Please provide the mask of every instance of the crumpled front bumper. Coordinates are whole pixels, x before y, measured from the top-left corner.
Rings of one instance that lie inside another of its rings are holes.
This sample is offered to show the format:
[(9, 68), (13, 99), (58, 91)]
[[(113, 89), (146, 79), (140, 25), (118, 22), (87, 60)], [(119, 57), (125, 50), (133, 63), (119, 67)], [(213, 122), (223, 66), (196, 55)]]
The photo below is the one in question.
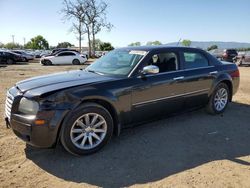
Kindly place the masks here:
[(8, 125), (12, 129), (16, 136), (28, 143), (30, 145), (41, 148), (50, 148), (56, 145), (60, 125), (62, 121), (65, 112), (61, 111), (54, 111), (52, 112), (51, 113), (52, 117), (44, 116), (45, 122), (47, 122), (43, 125), (34, 125), (35, 119), (39, 118), (36, 116), (29, 116), (16, 114), (12, 114), (10, 119), (6, 118), (6, 125)]

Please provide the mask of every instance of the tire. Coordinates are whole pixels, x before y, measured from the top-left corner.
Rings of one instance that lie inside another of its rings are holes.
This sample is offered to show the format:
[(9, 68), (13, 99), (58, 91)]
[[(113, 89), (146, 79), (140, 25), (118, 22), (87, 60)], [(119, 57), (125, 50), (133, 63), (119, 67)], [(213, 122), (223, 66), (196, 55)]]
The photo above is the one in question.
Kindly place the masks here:
[(80, 61), (78, 59), (74, 59), (72, 62), (73, 65), (80, 65)]
[(209, 100), (208, 104), (207, 105), (207, 111), (208, 113), (213, 115), (218, 114), (220, 114), (224, 112), (229, 102), (230, 96), (229, 88), (228, 88), (227, 84), (223, 83), (219, 83), (215, 89)]
[(49, 60), (45, 60), (43, 64), (47, 66), (51, 66), (52, 64), (53, 63)]
[[(113, 121), (112, 117), (108, 111), (103, 107), (97, 104), (93, 103), (88, 103), (83, 105), (70, 113), (64, 121), (61, 131), (60, 138), (62, 144), (65, 149), (72, 154), (77, 155), (86, 155), (91, 154), (98, 151), (108, 143), (112, 136), (113, 132)], [(96, 115), (97, 117), (94, 123), (93, 122)], [(95, 128), (93, 127), (98, 126)]]
[(15, 64), (15, 61), (12, 59), (7, 59), (6, 63), (9, 64)]

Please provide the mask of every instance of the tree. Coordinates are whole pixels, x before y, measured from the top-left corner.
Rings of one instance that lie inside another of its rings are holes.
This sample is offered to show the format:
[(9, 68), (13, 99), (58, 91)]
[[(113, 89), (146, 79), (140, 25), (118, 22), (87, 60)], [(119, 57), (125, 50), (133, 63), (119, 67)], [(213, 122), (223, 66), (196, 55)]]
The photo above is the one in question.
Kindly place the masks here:
[(49, 44), (48, 42), (43, 36), (39, 35), (35, 37), (30, 40), (25, 46), (25, 48), (32, 49), (49, 49)]
[[(96, 39), (95, 42), (95, 48), (94, 46), (95, 50), (100, 50), (101, 43), (102, 45), (103, 43), (100, 39)], [(92, 45), (93, 45), (93, 41), (91, 39), (91, 44), (93, 50), (93, 46)]]
[(17, 43), (10, 42), (10, 43), (5, 44), (4, 47), (8, 49), (12, 49), (19, 48), (19, 49), (23, 47), (23, 46)]
[(141, 42), (135, 42), (128, 45), (129, 46), (141, 46)]
[(0, 48), (4, 48), (5, 45), (4, 44), (0, 42)]
[[(106, 13), (107, 15), (107, 7), (108, 7), (107, 3), (101, 0), (99, 2), (96, 0), (85, 0), (86, 4), (85, 8), (86, 8), (87, 23), (86, 27), (88, 27), (90, 31), (91, 29), (92, 39), (92, 46), (93, 54), (95, 54), (95, 50), (96, 45), (95, 44), (96, 40), (95, 37), (103, 28), (107, 28), (110, 31), (113, 26), (111, 23), (107, 22)], [(90, 44), (89, 45), (90, 47)]]
[(216, 45), (211, 45), (211, 46), (207, 48), (207, 51), (213, 50), (214, 49), (218, 49), (218, 46)]
[(87, 31), (85, 27), (86, 19), (86, 13), (84, 0), (78, 0), (75, 2), (68, 0), (64, 0), (63, 3), (64, 7), (61, 11), (61, 12), (64, 16), (63, 18), (65, 21), (70, 20), (72, 21), (72, 26), (71, 31), (75, 33), (77, 36), (78, 41), (79, 39), (79, 50), (81, 51), (82, 46), (81, 45), (82, 39), (84, 34), (87, 32), (89, 33), (89, 31)]
[(151, 41), (147, 42), (147, 45), (151, 46), (152, 45), (161, 45), (163, 44), (159, 41)]
[(110, 51), (114, 49), (114, 47), (110, 44), (112, 43), (106, 42), (102, 43), (100, 46), (100, 50), (103, 51)]
[(187, 47), (191, 46), (191, 42), (192, 43), (190, 40), (186, 39), (185, 39), (183, 40), (182, 41), (182, 45)]
[(60, 42), (62, 43), (58, 43), (57, 48), (68, 48), (73, 46), (75, 45), (70, 44), (72, 43), (66, 42)]

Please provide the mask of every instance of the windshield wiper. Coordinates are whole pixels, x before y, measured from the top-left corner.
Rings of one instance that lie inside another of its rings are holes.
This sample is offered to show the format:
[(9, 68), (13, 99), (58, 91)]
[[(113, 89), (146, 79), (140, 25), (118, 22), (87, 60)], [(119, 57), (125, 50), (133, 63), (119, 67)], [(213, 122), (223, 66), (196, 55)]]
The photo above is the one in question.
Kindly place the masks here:
[(105, 74), (92, 70), (86, 69), (87, 73), (88, 72), (94, 73), (99, 75), (103, 75)]

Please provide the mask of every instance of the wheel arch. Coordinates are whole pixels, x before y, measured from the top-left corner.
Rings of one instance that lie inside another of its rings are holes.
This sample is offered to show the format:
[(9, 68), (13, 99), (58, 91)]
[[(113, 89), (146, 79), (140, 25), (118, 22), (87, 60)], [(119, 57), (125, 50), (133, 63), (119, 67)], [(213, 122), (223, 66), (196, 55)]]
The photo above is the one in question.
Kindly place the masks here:
[(230, 102), (232, 101), (233, 91), (233, 86), (232, 79), (229, 75), (225, 74), (224, 74), (220, 76), (214, 81), (212, 89), (209, 94), (209, 98), (212, 95), (215, 89), (218, 85), (218, 84), (223, 83), (224, 83), (228, 86), (230, 94), (230, 99), (229, 97)]
[(60, 125), (58, 129), (57, 136), (56, 141), (57, 139), (57, 144), (60, 139), (61, 132), (64, 121), (68, 118), (68, 116), (72, 111), (80, 106), (85, 105), (92, 104), (96, 104), (101, 106), (105, 108), (110, 114), (113, 120), (114, 127), (113, 134), (114, 135), (119, 136), (119, 135), (121, 131), (121, 126), (118, 114), (114, 106), (108, 101), (104, 99), (100, 98), (88, 98), (83, 100), (75, 106), (75, 107), (68, 111), (67, 112), (62, 119)]
[(117, 111), (113, 105), (108, 101), (104, 99), (96, 98), (92, 98), (94, 99), (88, 99), (84, 100), (79, 104), (82, 105), (90, 103), (94, 103), (99, 105), (103, 107), (109, 112), (112, 117), (114, 126), (114, 130), (113, 134), (117, 136), (119, 136), (121, 129), (121, 127), (119, 117)]

